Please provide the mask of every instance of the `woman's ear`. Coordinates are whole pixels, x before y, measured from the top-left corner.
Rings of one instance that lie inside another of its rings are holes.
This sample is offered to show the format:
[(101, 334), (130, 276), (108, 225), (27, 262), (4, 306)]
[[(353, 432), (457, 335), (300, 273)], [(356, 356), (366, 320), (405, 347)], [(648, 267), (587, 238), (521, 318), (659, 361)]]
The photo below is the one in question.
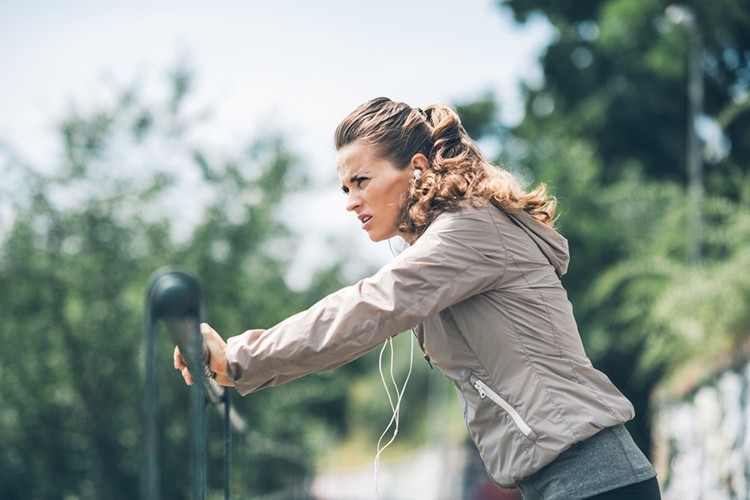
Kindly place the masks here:
[(421, 153), (416, 153), (412, 158), (410, 163), (412, 168), (415, 169), (424, 170), (428, 169), (429, 165), (429, 161), (425, 155)]

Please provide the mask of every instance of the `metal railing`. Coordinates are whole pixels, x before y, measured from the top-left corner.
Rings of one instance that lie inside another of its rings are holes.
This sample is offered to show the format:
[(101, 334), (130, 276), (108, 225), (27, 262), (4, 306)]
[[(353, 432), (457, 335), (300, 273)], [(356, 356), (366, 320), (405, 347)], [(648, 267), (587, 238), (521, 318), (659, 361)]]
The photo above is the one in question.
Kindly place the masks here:
[(145, 311), (146, 346), (143, 441), (142, 499), (155, 500), (159, 497), (159, 469), (157, 461), (158, 444), (156, 426), (155, 335), (160, 322), (164, 325), (173, 342), (177, 346), (193, 378), (191, 389), (192, 482), (193, 500), (205, 499), (206, 469), (206, 411), (209, 404), (217, 408), (223, 416), (224, 436), (224, 499), (231, 499), (231, 484), (232, 426), (245, 433), (246, 427), (244, 421), (233, 412), (230, 403), (229, 391), (216, 383), (208, 364), (209, 356), (200, 331), (200, 324), (203, 318), (203, 305), (200, 285), (196, 279), (184, 272), (168, 269), (159, 269), (152, 275), (147, 289)]

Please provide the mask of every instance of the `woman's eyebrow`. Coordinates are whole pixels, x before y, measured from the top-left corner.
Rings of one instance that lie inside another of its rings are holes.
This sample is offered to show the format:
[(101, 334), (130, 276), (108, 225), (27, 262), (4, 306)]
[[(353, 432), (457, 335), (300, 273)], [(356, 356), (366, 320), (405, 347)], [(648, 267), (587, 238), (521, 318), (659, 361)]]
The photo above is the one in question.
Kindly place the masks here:
[[(359, 178), (363, 176), (363, 173), (359, 171), (352, 175), (348, 181), (351, 185), (352, 184), (356, 183)], [(346, 189), (346, 183), (341, 184), (341, 189), (344, 190)]]

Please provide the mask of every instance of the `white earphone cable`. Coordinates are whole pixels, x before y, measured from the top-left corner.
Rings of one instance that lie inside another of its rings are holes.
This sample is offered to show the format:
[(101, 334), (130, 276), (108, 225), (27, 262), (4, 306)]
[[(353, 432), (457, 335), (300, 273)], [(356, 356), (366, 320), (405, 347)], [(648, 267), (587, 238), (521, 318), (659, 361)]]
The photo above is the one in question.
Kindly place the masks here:
[[(400, 390), (395, 379), (394, 370), (394, 357), (393, 338), (388, 338), (381, 348), (379, 359), (379, 369), (381, 380), (385, 389), (393, 414), (387, 426), (377, 442), (377, 451), (374, 463), (374, 477), (376, 494), (376, 498), (380, 498), (378, 483), (378, 479), (380, 459), (381, 455), (385, 449), (393, 443), (398, 433), (399, 425), (400, 407), (403, 395), (411, 375), (413, 366), (414, 336), (410, 334), (410, 345), (409, 368), (403, 384)], [(396, 397), (395, 405), (383, 371), (383, 355), (387, 346), (390, 351), (390, 361), (389, 366), (390, 378), (394, 388)], [(393, 432), (389, 440), (381, 446), (381, 443), (393, 425)]]

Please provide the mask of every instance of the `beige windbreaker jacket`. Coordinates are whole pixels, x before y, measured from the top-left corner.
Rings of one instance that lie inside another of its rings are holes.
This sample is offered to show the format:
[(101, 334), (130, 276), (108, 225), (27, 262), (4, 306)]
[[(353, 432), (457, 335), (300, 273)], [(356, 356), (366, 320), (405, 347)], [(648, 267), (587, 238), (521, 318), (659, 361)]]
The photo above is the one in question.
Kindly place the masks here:
[(303, 311), (267, 330), (252, 330), (229, 339), (228, 366), (240, 393), (245, 394), (350, 362), (390, 337), (414, 327), (421, 347), (432, 363), (454, 382), (463, 407), (466, 423), (490, 476), (500, 485), (513, 486), (547, 464), (573, 444), (634, 417), (633, 407), (604, 374), (595, 369), (585, 354), (567, 295), (558, 278), (566, 271), (568, 260), (567, 241), (557, 232), (523, 212), (512, 217), (489, 204), (480, 208), (465, 206), (458, 211), (441, 214), (412, 246), (402, 252), (373, 276), (330, 295)]

